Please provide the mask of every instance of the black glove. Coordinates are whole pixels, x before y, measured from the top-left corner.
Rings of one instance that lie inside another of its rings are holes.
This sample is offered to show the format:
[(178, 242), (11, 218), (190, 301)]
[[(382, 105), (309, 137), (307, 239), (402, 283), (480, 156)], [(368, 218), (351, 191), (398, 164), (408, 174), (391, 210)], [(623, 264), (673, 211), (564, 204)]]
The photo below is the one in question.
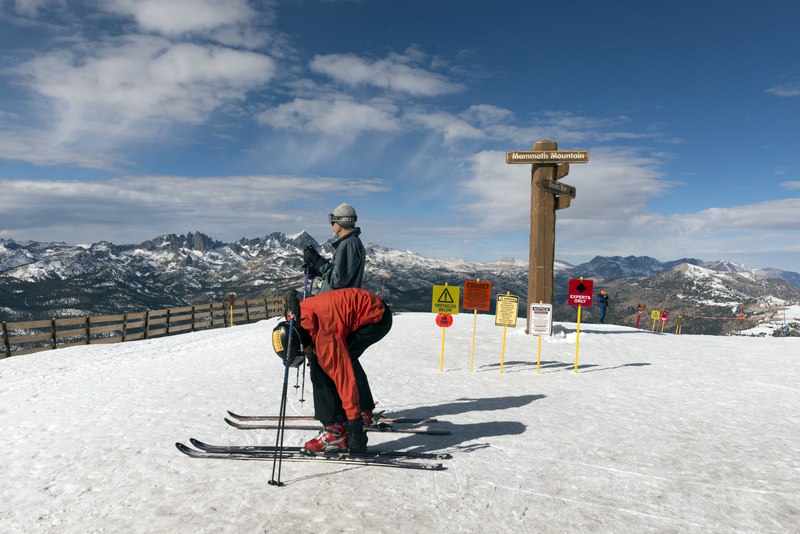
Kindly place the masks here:
[(296, 291), (290, 291), (286, 297), (286, 304), (284, 312), (284, 316), (288, 317), (290, 313), (294, 315), (295, 321), (300, 321), (300, 305), (298, 297)]
[(304, 248), (303, 255), (303, 268), (308, 268), (309, 272), (308, 273), (310, 278), (322, 277), (324, 267), (328, 264), (328, 260), (321, 256), (312, 245), (308, 245)]
[(365, 454), (367, 451), (367, 435), (363, 427), (362, 419), (360, 418), (346, 421), (346, 426), (348, 434), (348, 444), (351, 453), (358, 454)]
[(305, 269), (308, 269), (308, 274), (309, 278), (313, 278), (320, 277), (321, 275), (313, 265), (309, 264), (304, 264), (301, 266)]
[(309, 244), (304, 248), (303, 253), (303, 260), (305, 265), (314, 265), (320, 257), (320, 255), (313, 246)]

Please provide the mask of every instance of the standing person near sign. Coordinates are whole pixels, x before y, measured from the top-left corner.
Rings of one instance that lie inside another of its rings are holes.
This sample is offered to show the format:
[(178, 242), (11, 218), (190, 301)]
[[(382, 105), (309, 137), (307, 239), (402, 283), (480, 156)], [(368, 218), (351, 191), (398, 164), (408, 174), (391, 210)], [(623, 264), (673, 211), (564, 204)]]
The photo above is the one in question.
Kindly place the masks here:
[(355, 226), (357, 219), (356, 211), (351, 205), (344, 203), (335, 208), (329, 215), (329, 220), (335, 237), (331, 244), (334, 249), (333, 259), (328, 260), (320, 255), (312, 245), (306, 246), (303, 253), (304, 265), (309, 267), (309, 274), (314, 277), (321, 277), (321, 292), (336, 289), (362, 286), (365, 264), (366, 252), (360, 237), (361, 229)]
[(609, 302), (609, 298), (607, 293), (605, 290), (601, 290), (597, 297), (597, 304), (600, 310), (599, 322), (604, 323), (606, 313)]
[[(284, 320), (274, 328), (272, 336), (273, 348), (286, 365), (296, 367), (302, 364), (304, 358), (308, 359), (313, 390), (315, 416), (323, 425), (322, 432), (304, 445), (304, 451), (315, 454), (339, 450), (349, 450), (354, 453), (366, 453), (367, 437), (363, 427), (372, 425), (375, 405), (367, 377), (358, 359), (368, 347), (382, 339), (392, 327), (391, 309), (377, 295), (359, 288), (345, 288), (322, 293), (299, 302), (293, 292), (288, 297), (287, 312), (294, 316), (294, 328), (290, 330), (290, 323)], [(293, 353), (288, 354), (290, 344)]]

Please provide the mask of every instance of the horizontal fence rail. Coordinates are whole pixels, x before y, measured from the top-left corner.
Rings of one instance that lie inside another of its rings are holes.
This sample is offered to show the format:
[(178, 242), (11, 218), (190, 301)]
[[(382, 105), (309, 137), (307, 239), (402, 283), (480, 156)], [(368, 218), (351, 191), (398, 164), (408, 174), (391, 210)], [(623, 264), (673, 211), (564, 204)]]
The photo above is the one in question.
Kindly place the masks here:
[(285, 296), (236, 301), (231, 307), (227, 302), (214, 302), (205, 304), (121, 314), (10, 322), (2, 322), (2, 348), (0, 359), (54, 349), (79, 345), (124, 342), (249, 323), (281, 315), (284, 310)]

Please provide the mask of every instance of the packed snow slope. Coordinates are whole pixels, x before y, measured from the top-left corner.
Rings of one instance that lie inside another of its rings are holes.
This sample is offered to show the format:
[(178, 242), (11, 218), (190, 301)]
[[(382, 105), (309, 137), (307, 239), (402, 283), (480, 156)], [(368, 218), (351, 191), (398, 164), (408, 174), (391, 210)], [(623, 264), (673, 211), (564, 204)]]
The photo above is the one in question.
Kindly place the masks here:
[[(0, 530), (4, 533), (57, 533), (377, 532), (798, 532), (800, 512), (800, 338), (748, 338), (661, 334), (608, 325), (581, 324), (578, 340), (579, 371), (575, 374), (576, 324), (557, 323), (553, 337), (541, 338), (541, 368), (537, 374), (538, 339), (509, 328), (503, 353), (503, 331), (488, 315), (478, 315), (472, 373), (470, 369), (473, 315), (461, 313), (445, 334), (443, 372), (439, 371), (443, 336), (431, 314), (397, 314), (391, 333), (361, 357), (380, 407), (393, 415), (436, 417), (440, 422), (429, 426), (453, 432), (447, 436), (370, 433), (370, 445), (387, 449), (452, 452), (444, 471), (435, 472), (297, 462), (282, 464), (283, 488), (269, 485), (273, 462), (198, 460), (180, 454), (174, 444), (192, 437), (221, 444), (275, 444), (273, 430), (236, 430), (223, 422), (227, 410), (256, 414), (277, 413), (284, 370), (267, 342), (276, 319), (250, 325), (112, 345), (95, 345), (44, 352), (0, 361), (0, 427), (2, 431)], [(288, 413), (312, 414), (308, 379), (303, 403), (292, 372)], [(288, 431), (287, 445), (302, 445), (315, 431)]]

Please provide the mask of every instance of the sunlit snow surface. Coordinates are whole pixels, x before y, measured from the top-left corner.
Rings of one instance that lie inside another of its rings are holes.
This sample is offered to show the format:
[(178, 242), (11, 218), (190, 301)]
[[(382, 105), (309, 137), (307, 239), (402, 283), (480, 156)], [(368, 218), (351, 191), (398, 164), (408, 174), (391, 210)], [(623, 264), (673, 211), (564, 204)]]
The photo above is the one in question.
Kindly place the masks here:
[[(380, 407), (394, 415), (436, 417), (451, 436), (370, 434), (372, 447), (453, 453), (444, 472), (429, 472), (311, 463), (283, 463), (283, 487), (270, 486), (272, 462), (244, 462), (189, 459), (173, 446), (192, 437), (223, 444), (274, 444), (274, 430), (237, 431), (222, 420), (227, 411), (277, 414), (284, 371), (267, 341), (275, 320), (154, 340), (69, 348), (0, 360), (0, 425), (3, 449), (0, 459), (0, 531), (6, 533), (55, 532), (481, 532), (797, 532), (800, 515), (800, 338), (754, 338), (660, 334), (607, 325), (582, 324), (579, 339), (579, 372), (575, 375), (576, 324), (562, 323), (541, 344), (541, 373), (536, 372), (537, 338), (524, 335), (522, 326), (507, 331), (502, 375), (500, 369), (503, 329), (494, 325), (494, 316), (478, 316), (473, 373), (470, 369), (473, 315), (460, 314), (445, 335), (444, 372), (439, 372), (443, 336), (432, 314), (399, 314), (389, 335), (361, 357)], [(291, 373), (289, 414), (312, 414), (309, 380), (303, 404)], [(314, 431), (289, 431), (286, 444), (301, 445)]]

